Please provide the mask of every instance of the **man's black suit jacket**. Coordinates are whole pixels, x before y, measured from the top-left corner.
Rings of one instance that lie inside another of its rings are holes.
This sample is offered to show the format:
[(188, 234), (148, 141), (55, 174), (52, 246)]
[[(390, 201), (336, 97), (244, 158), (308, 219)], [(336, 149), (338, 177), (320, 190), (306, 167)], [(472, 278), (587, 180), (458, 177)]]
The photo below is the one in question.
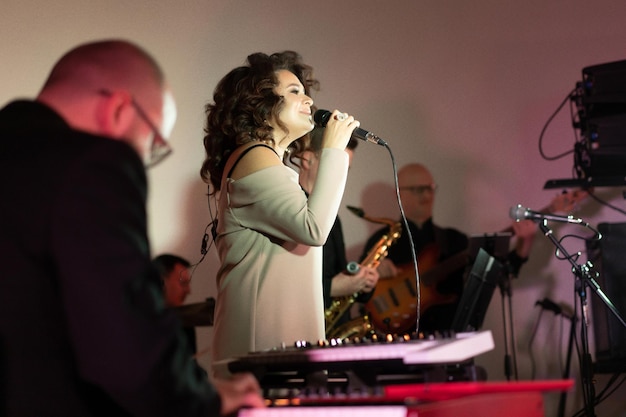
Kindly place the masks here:
[(146, 226), (146, 175), (139, 156), (125, 143), (72, 130), (53, 110), (37, 102), (17, 101), (0, 110), (0, 416), (159, 416), (216, 415), (220, 407), (219, 397), (192, 360), (177, 318), (164, 309), (158, 275), (151, 265)]

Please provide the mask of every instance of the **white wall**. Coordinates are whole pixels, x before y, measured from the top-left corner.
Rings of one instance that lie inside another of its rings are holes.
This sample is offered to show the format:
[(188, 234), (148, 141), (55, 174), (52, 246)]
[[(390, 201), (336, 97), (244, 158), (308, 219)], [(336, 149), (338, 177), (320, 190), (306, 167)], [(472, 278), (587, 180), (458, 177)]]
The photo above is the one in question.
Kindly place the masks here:
[[(210, 100), (215, 83), (228, 71), (243, 62), (249, 53), (295, 49), (314, 67), (323, 89), (314, 97), (319, 107), (349, 111), (390, 144), (398, 166), (416, 160), (430, 166), (440, 186), (435, 209), (436, 222), (472, 233), (494, 232), (509, 225), (508, 208), (518, 203), (537, 209), (546, 206), (558, 190), (542, 190), (545, 180), (571, 176), (572, 155), (551, 163), (540, 158), (537, 139), (544, 123), (580, 79), (583, 66), (624, 59), (626, 3), (621, 0), (504, 2), (481, 0), (471, 2), (400, 0), (389, 2), (361, 0), (302, 2), (275, 0), (271, 2), (227, 1), (97, 1), (63, 0), (53, 2), (2, 0), (0, 19), (0, 105), (17, 96), (35, 96), (53, 62), (69, 48), (84, 41), (106, 37), (120, 37), (134, 40), (153, 52), (166, 71), (177, 96), (180, 116), (172, 138), (175, 155), (150, 172), (150, 230), (154, 252), (176, 252), (195, 262), (200, 259), (200, 242), (209, 218), (204, 186), (197, 173), (203, 158), (203, 106)], [(512, 287), (520, 378), (531, 378), (528, 341), (539, 312), (533, 303), (545, 297), (574, 306), (574, 280), (567, 262), (554, 260), (552, 244), (539, 234), (530, 261)], [(396, 217), (398, 212), (391, 188), (393, 182), (391, 158), (384, 148), (364, 143), (358, 149), (343, 203), (363, 207), (369, 215)], [(558, 378), (569, 327), (559, 334), (559, 320), (544, 313), (534, 345), (537, 378)], [(497, 349), (479, 358), (493, 379), (502, 379), (503, 343), (500, 299), (496, 292), (484, 326), (493, 330)], [(545, 152), (551, 155), (573, 149), (574, 135), (567, 108), (553, 121), (544, 138)], [(191, 303), (215, 295), (216, 254), (212, 250), (193, 275)], [(367, 224), (341, 208), (349, 255), (357, 258), (367, 237), (376, 226)], [(622, 216), (589, 200), (576, 213), (594, 225), (603, 221), (624, 221)], [(626, 392), (623, 386), (607, 405), (597, 407), (599, 416), (625, 416), (618, 398)], [(599, 195), (624, 208), (621, 189), (597, 189)], [(212, 330), (199, 327), (200, 350), (208, 348)], [(570, 395), (569, 415), (580, 406), (580, 387)], [(558, 396), (547, 396), (547, 409), (553, 414)], [(599, 375), (598, 391), (608, 378)], [(573, 241), (572, 251), (583, 246)], [(207, 365), (208, 354), (200, 358)]]

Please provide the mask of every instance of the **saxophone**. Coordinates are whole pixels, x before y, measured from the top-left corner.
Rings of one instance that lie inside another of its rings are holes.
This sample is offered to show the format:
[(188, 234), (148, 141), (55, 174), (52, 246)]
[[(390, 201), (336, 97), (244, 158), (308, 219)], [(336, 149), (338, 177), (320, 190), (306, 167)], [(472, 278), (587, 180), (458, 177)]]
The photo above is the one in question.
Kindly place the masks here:
[[(339, 319), (354, 303), (359, 293), (355, 293), (347, 296), (333, 298), (331, 305), (325, 311), (326, 339), (341, 338), (341, 339), (358, 335), (362, 335), (372, 331), (372, 326), (367, 315), (353, 320), (339, 327), (335, 327)], [(388, 248), (400, 237), (402, 229), (400, 223), (385, 219), (376, 222), (383, 222), (389, 224), (389, 231), (379, 239), (377, 243), (371, 248), (361, 265), (374, 268), (377, 268), (380, 263), (387, 255)], [(350, 271), (351, 262), (349, 265), (349, 272), (357, 273), (358, 269)]]

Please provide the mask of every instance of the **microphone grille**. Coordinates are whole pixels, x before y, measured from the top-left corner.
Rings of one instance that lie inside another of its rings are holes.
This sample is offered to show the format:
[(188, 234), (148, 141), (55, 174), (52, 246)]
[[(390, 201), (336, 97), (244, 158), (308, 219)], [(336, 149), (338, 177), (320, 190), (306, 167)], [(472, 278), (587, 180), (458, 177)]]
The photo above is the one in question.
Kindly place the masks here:
[(514, 220), (518, 221), (523, 220), (527, 217), (525, 216), (526, 212), (526, 209), (520, 204), (517, 205), (510, 208), (509, 217)]
[(330, 111), (322, 109), (318, 109), (314, 114), (313, 118), (316, 125), (320, 127), (325, 127), (327, 124), (329, 120), (332, 113)]

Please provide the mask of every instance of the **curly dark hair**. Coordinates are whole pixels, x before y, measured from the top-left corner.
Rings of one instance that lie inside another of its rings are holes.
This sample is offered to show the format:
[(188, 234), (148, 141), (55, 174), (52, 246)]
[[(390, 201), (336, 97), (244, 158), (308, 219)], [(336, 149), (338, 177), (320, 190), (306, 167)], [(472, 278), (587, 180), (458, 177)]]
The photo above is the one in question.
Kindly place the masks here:
[[(267, 124), (267, 120), (276, 120), (282, 129), (287, 129), (280, 121), (278, 116), (284, 104), (282, 97), (273, 92), (278, 83), (276, 72), (280, 70), (288, 70), (298, 77), (305, 89), (305, 94), (310, 95), (311, 89), (319, 89), (319, 82), (312, 77), (312, 67), (303, 63), (300, 55), (292, 50), (271, 54), (255, 53), (247, 57), (247, 65), (235, 68), (220, 80), (214, 92), (212, 104), (207, 104), (205, 108), (207, 119), (205, 128), (204, 145), (206, 155), (200, 173), (203, 180), (212, 185), (214, 192), (220, 189), (225, 164), (230, 154), (238, 147), (252, 141), (259, 141), (274, 146), (273, 128)], [(289, 146), (297, 152), (304, 146), (300, 138)]]

